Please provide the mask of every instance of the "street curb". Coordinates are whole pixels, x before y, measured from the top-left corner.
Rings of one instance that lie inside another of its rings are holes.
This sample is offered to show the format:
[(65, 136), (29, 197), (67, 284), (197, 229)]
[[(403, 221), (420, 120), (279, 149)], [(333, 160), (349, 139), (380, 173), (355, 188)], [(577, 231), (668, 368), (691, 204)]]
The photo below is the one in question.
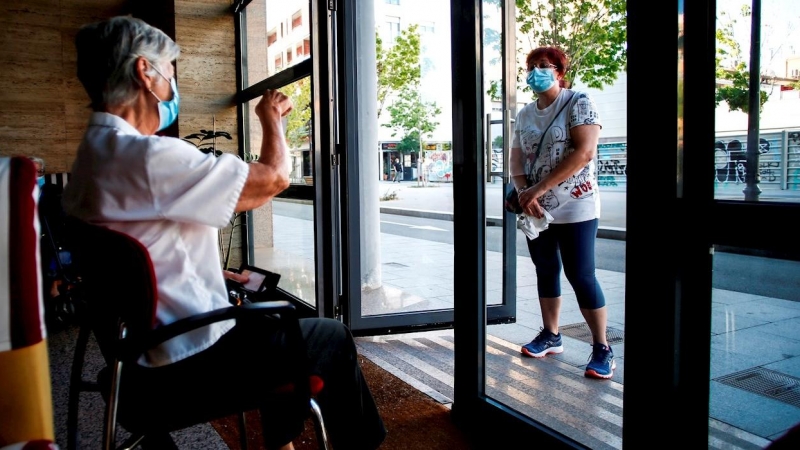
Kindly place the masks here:
[[(390, 207), (380, 207), (380, 213), (431, 219), (453, 221), (453, 213), (425, 210)], [(599, 226), (597, 237), (603, 239), (626, 240), (626, 229), (617, 227), (607, 227)], [(486, 220), (486, 226), (502, 226), (502, 218), (495, 216), (489, 216)]]
[(434, 219), (438, 220), (453, 221), (453, 213), (444, 212), (428, 210), (413, 209), (392, 207), (380, 207), (380, 213), (413, 217)]

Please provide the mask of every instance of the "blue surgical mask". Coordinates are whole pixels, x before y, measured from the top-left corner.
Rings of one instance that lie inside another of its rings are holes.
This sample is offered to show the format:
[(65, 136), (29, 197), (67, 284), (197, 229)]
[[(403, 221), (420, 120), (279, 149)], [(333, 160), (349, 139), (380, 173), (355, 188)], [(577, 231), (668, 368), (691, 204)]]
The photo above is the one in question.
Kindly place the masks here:
[[(177, 87), (174, 77), (169, 80), (173, 95), (171, 100), (167, 101), (161, 100), (152, 90), (150, 91), (159, 102), (158, 107), (160, 122), (159, 127), (157, 131), (161, 131), (170, 126), (176, 119), (178, 115), (180, 98)], [(154, 66), (153, 67), (164, 79), (168, 79)]]
[(543, 69), (535, 67), (530, 71), (527, 77), (527, 83), (535, 93), (541, 93), (553, 87), (557, 81), (554, 70), (549, 68)]
[(44, 186), (45, 182), (45, 180), (44, 176), (41, 176), (37, 177), (37, 183), (40, 188)]

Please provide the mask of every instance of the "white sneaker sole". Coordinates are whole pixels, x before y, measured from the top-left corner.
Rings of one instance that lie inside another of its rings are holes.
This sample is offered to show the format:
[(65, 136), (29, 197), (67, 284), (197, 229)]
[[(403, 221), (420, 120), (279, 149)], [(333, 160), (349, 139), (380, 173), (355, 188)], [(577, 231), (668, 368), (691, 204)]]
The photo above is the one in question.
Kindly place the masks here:
[(611, 370), (610, 374), (606, 375), (603, 375), (598, 373), (593, 370), (588, 370), (588, 368), (585, 372), (585, 377), (603, 379), (609, 379), (613, 377), (613, 372), (616, 368), (616, 364), (614, 360), (612, 360)]
[(532, 353), (522, 346), (521, 351), (523, 355), (535, 358), (541, 358), (549, 354), (559, 354), (563, 352), (563, 346), (558, 346), (556, 347), (551, 347), (539, 353)]

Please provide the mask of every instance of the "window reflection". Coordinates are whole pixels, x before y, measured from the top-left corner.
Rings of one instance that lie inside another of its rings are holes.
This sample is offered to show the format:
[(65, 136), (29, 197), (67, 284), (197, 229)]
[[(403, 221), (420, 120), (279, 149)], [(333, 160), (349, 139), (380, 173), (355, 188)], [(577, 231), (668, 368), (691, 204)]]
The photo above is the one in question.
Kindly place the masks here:
[[(253, 238), (255, 250), (255, 265), (282, 274), (278, 287), (311, 305), (315, 305), (315, 253), (313, 201), (282, 196), (274, 199), (266, 205), (254, 212), (255, 230)], [(313, 184), (312, 168), (311, 111), (310, 89), (311, 79), (306, 77), (284, 87), (279, 90), (291, 98), (294, 108), (284, 119), (285, 138), (289, 149), (289, 170), (292, 183), (298, 185)], [(259, 124), (251, 124), (250, 141), (256, 144), (260, 138), (261, 129)], [(257, 100), (253, 100), (249, 106), (254, 107)]]
[[(282, 196), (253, 211), (253, 233), (251, 239), (254, 250), (254, 264), (280, 274), (279, 288), (308, 304), (316, 307), (315, 250), (313, 201)], [(248, 4), (243, 14), (245, 35), (245, 56), (243, 60), (243, 84), (246, 88), (262, 81), (311, 57), (309, 2), (305, 0), (280, 1), (254, 0)], [(289, 151), (288, 171), (293, 185), (313, 185), (313, 146), (311, 136), (311, 79), (306, 77), (279, 89), (293, 101), (294, 109), (284, 119), (283, 124)], [(254, 110), (259, 97), (245, 105), (245, 125), (247, 130), (246, 151), (260, 157), (261, 139), (261, 126)]]
[(743, 439), (763, 448), (800, 421), (800, 401), (796, 389), (800, 384), (800, 329), (797, 325), (800, 319), (800, 282), (796, 276), (800, 271), (800, 262), (775, 258), (748, 255), (747, 249), (726, 248), (715, 251), (713, 264), (712, 297), (711, 358), (709, 412), (709, 448), (718, 448)]
[[(715, 167), (714, 174), (715, 198), (727, 200), (772, 201), (800, 201), (800, 153), (800, 50), (794, 37), (797, 20), (800, 15), (800, 3), (783, 0), (765, 0), (758, 2), (743, 2), (735, 0), (719, 0), (717, 4), (717, 54), (716, 77), (717, 81), (714, 155)], [(753, 26), (757, 27), (760, 43), (757, 58), (752, 58), (750, 47)], [(751, 68), (758, 73), (759, 95), (750, 95)], [(752, 23), (758, 16), (751, 9), (754, 4), (760, 7), (760, 23)]]
[(295, 184), (313, 184), (313, 166), (312, 159), (313, 155), (311, 135), (312, 125), (311, 96), (311, 83), (310, 78), (303, 78), (280, 89), (280, 91), (289, 97), (294, 107), (284, 120), (284, 127), (286, 139), (290, 152), (290, 174), (291, 182)]
[(281, 1), (253, 0), (245, 9), (246, 47), (246, 58), (243, 62), (244, 68), (245, 88), (290, 67), (310, 57), (310, 39), (309, 2), (301, 0)]

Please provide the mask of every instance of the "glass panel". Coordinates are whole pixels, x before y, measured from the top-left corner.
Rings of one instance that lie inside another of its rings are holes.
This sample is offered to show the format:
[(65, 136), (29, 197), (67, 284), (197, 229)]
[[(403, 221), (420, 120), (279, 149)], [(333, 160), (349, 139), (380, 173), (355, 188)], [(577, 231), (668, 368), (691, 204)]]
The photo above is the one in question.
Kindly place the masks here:
[(504, 196), (503, 185), (503, 164), (502, 141), (504, 137), (502, 130), (502, 109), (498, 111), (492, 111), (487, 119), (489, 144), (486, 149), (486, 179), (489, 180), (485, 183), (486, 221), (486, 245), (487, 249), (486, 262), (486, 300), (488, 305), (503, 304), (503, 284), (504, 262), (502, 257), (503, 253), (503, 228), (505, 217), (503, 206)]
[[(276, 198), (254, 212), (254, 229), (255, 265), (281, 274), (279, 287), (310, 305), (315, 305), (315, 269), (314, 208), (313, 201), (287, 198)], [(293, 183), (312, 184), (311, 169), (311, 119), (310, 78), (306, 77), (279, 89), (292, 99), (294, 107), (284, 122), (285, 134), (290, 156), (289, 169)], [(252, 153), (257, 156), (261, 143), (261, 126), (253, 111), (258, 98), (247, 105), (249, 112), (249, 138)]]
[(246, 48), (246, 56), (243, 61), (244, 87), (248, 87), (294, 65), (310, 57), (310, 38), (309, 4), (307, 0), (272, 1), (262, 0), (254, 0), (245, 8)]
[(290, 150), (290, 178), (292, 184), (313, 185), (313, 153), (311, 132), (312, 128), (311, 91), (311, 81), (309, 77), (299, 80), (279, 90), (290, 98), (294, 106), (292, 111), (285, 118), (284, 125), (286, 140)]
[(360, 207), (362, 316), (453, 308), (452, 139), (452, 112), (450, 54), (450, 2), (431, 2), (411, 0), (390, 4), (383, 0), (358, 3), (360, 17), (356, 49), (361, 66), (358, 87), (359, 151), (362, 195)]
[[(760, 36), (758, 71), (760, 75), (760, 96), (761, 110), (757, 117), (758, 108), (749, 108), (749, 85), (751, 62), (751, 36), (753, 18), (759, 16), (751, 14), (751, 2), (736, 0), (718, 0), (717, 5), (717, 95), (715, 155), (715, 198), (729, 200), (770, 201), (800, 201), (800, 84), (800, 47), (796, 38), (797, 18), (800, 14), (800, 4), (790, 0), (761, 0), (752, 4), (761, 5), (761, 21), (755, 25)], [(747, 176), (757, 169), (756, 176)]]
[(739, 248), (717, 248), (713, 260), (710, 393), (709, 406), (709, 448), (763, 448), (800, 421), (800, 315), (800, 262), (775, 258)]
[(484, 195), (486, 206), (486, 245), (487, 249), (486, 262), (486, 300), (488, 305), (503, 304), (503, 275), (504, 271), (503, 254), (503, 226), (505, 218), (503, 207), (503, 142), (504, 138), (503, 121), (502, 80), (503, 76), (502, 53), (502, 17), (496, 7), (487, 10), (485, 5), (484, 10), (488, 13), (483, 17), (484, 40), (484, 89), (485, 131), (487, 138), (484, 143), (485, 175)]
[[(800, 421), (800, 403), (796, 388), (800, 385), (800, 331), (799, 262), (779, 258), (768, 253), (742, 248), (717, 246), (714, 253), (712, 287), (711, 362), (709, 408), (709, 449), (743, 444), (764, 448)], [(717, 35), (718, 39), (717, 92), (718, 106), (715, 119), (715, 198), (729, 200), (797, 202), (800, 198), (800, 97), (798, 91), (800, 60), (796, 41), (793, 37), (800, 5), (787, 0), (764, 0), (752, 3), (718, 0), (717, 5)], [(759, 114), (749, 116), (749, 78), (751, 63), (751, 39), (760, 40), (757, 71), (760, 75), (760, 95), (761, 109)], [(760, 21), (751, 8), (760, 6)], [(760, 217), (766, 224), (780, 218)]]
[[(627, 86), (624, 61), (616, 59), (625, 45), (624, 4), (616, 5), (621, 9), (610, 11), (595, 3), (577, 13), (571, 3), (561, 3), (556, 10), (540, 2), (539, 9), (508, 0), (509, 5), (516, 5), (516, 53), (511, 56), (517, 77), (506, 84), (516, 88), (517, 112), (537, 98), (526, 83), (526, 56), (535, 46), (530, 43), (554, 40), (569, 56), (591, 53), (604, 62), (605, 73), (594, 72), (577, 58), (570, 61), (573, 70), (566, 74), (573, 90), (584, 92), (593, 100), (602, 126), (594, 169), (601, 210), (596, 242), (591, 238), (593, 229), (583, 230), (585, 241), (581, 245), (591, 256), (577, 258), (582, 264), (594, 258), (596, 285), (590, 269), (588, 278), (568, 280), (563, 268), (571, 266), (579, 271), (575, 258), (565, 258), (568, 247), (559, 243), (559, 250), (553, 250), (549, 260), (556, 262), (556, 251), (561, 255), (564, 266), (559, 268), (560, 298), (555, 291), (544, 292), (540, 303), (539, 289), (544, 277), (540, 279), (531, 258), (527, 239), (522, 230), (515, 229), (516, 253), (510, 260), (516, 270), (516, 323), (488, 325), (486, 355), (486, 395), (591, 449), (622, 449), (625, 269), (626, 177), (627, 153), (626, 110)], [(488, 139), (512, 139), (502, 135), (502, 125), (492, 124), (500, 119), (498, 81), (502, 79), (501, 49), (497, 45), (502, 31), (500, 1), (484, 0), (484, 72), (487, 80), (486, 112), (491, 114)], [(587, 364), (593, 351), (593, 331), (601, 337), (604, 329), (616, 365), (609, 379), (598, 380), (587, 376)], [(503, 252), (501, 247), (492, 243), (503, 232), (490, 225), (487, 229), (487, 301), (491, 304), (501, 289), (497, 282), (502, 279), (502, 258), (493, 252)], [(522, 353), (522, 347), (531, 342), (546, 325), (559, 332), (560, 340), (551, 339), (550, 351), (533, 358)], [(558, 233), (590, 222), (571, 220), (556, 208), (552, 212), (562, 221), (541, 232), (532, 242), (540, 245)], [(501, 183), (486, 179), (486, 224), (491, 225), (492, 212), (501, 208), (502, 190), (497, 188)], [(566, 126), (561, 126), (542, 147), (542, 156), (557, 162), (556, 146), (565, 146)], [(552, 30), (575, 30), (573, 36), (557, 34), (555, 38), (549, 37)], [(600, 31), (586, 26), (598, 23), (606, 34), (602, 39), (594, 34)], [(514, 126), (535, 127), (520, 118)], [(563, 25), (551, 28), (551, 19)], [(603, 293), (594, 299), (590, 293)], [(584, 305), (579, 308), (578, 297)]]

